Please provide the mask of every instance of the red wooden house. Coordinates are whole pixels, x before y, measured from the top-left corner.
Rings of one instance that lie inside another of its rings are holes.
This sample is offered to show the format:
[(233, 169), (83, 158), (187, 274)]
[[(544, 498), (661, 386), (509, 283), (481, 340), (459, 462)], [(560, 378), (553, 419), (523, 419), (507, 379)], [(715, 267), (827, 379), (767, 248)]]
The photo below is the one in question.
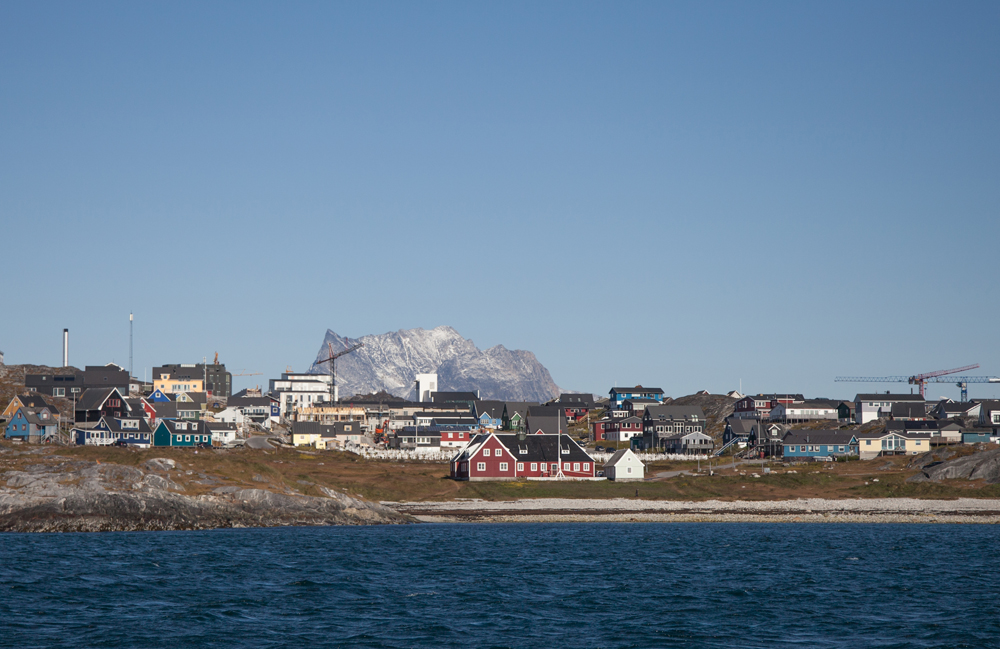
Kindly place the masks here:
[(465, 449), (451, 460), (451, 478), (459, 480), (483, 481), (488, 480), (512, 480), (520, 478), (538, 478), (557, 477), (561, 466), (563, 476), (570, 478), (593, 478), (597, 472), (594, 460), (569, 436), (550, 435), (504, 434), (489, 433), (476, 436)]

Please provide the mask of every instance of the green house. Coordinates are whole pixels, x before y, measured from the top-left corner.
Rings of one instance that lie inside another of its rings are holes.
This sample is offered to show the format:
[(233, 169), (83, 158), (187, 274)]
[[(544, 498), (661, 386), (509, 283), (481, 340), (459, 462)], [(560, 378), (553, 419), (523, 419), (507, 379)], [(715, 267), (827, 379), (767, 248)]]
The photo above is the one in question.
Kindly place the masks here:
[(153, 436), (153, 446), (160, 447), (170, 446), (175, 447), (194, 447), (206, 443), (211, 444), (212, 440), (211, 434), (204, 422), (199, 421), (160, 420)]

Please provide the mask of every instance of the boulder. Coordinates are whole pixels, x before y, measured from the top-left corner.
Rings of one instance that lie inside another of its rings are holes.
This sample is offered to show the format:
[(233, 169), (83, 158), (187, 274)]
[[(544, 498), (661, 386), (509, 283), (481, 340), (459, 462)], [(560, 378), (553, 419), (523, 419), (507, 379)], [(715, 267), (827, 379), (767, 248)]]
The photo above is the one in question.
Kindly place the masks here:
[(988, 484), (995, 484), (1000, 483), (1000, 449), (994, 449), (938, 463), (926, 465), (920, 474), (911, 477), (908, 481), (917, 482), (930, 480), (935, 481), (946, 479), (982, 480)]

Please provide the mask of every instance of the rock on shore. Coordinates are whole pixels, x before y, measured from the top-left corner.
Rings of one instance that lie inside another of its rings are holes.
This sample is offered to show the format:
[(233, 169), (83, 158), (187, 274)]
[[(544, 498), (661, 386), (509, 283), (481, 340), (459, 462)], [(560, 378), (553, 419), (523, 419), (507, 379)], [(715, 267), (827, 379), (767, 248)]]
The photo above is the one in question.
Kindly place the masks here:
[(412, 518), (381, 505), (360, 500), (323, 488), (324, 498), (229, 486), (217, 488), (209, 494), (194, 496), (178, 493), (184, 489), (166, 476), (155, 472), (171, 467), (173, 461), (156, 459), (145, 463), (146, 471), (133, 467), (75, 460), (56, 465), (33, 465), (22, 471), (9, 471), (1, 475), (7, 485), (0, 488), (0, 531), (68, 532), (208, 529), (227, 527), (258, 527), (300, 525), (356, 525), (412, 522)]
[(1000, 483), (1000, 449), (993, 449), (958, 458), (942, 461), (933, 452), (921, 456), (922, 462), (916, 463), (923, 470), (909, 479), (910, 482), (934, 481), (945, 479), (983, 480), (987, 484), (995, 484)]

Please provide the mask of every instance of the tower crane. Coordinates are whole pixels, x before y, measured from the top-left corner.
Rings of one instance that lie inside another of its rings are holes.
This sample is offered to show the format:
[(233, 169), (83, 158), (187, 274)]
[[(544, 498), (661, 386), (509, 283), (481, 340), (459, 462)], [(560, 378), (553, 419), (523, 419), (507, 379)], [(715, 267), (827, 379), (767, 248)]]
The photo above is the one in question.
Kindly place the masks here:
[(334, 352), (332, 344), (328, 342), (329, 357), (316, 362), (317, 364), (329, 362), (331, 371), (332, 379), (330, 393), (330, 399), (331, 403), (336, 403), (339, 396), (336, 390), (336, 360), (341, 357), (363, 347), (365, 343), (359, 342), (339, 352)]
[(926, 383), (950, 383), (954, 381), (961, 390), (962, 401), (968, 401), (968, 383), (1000, 383), (1000, 378), (988, 376), (963, 376), (955, 377), (951, 375), (979, 368), (979, 363), (953, 369), (936, 371), (910, 376), (857, 377), (846, 376), (836, 377), (835, 382), (905, 383), (919, 386), (920, 394), (925, 397)]

